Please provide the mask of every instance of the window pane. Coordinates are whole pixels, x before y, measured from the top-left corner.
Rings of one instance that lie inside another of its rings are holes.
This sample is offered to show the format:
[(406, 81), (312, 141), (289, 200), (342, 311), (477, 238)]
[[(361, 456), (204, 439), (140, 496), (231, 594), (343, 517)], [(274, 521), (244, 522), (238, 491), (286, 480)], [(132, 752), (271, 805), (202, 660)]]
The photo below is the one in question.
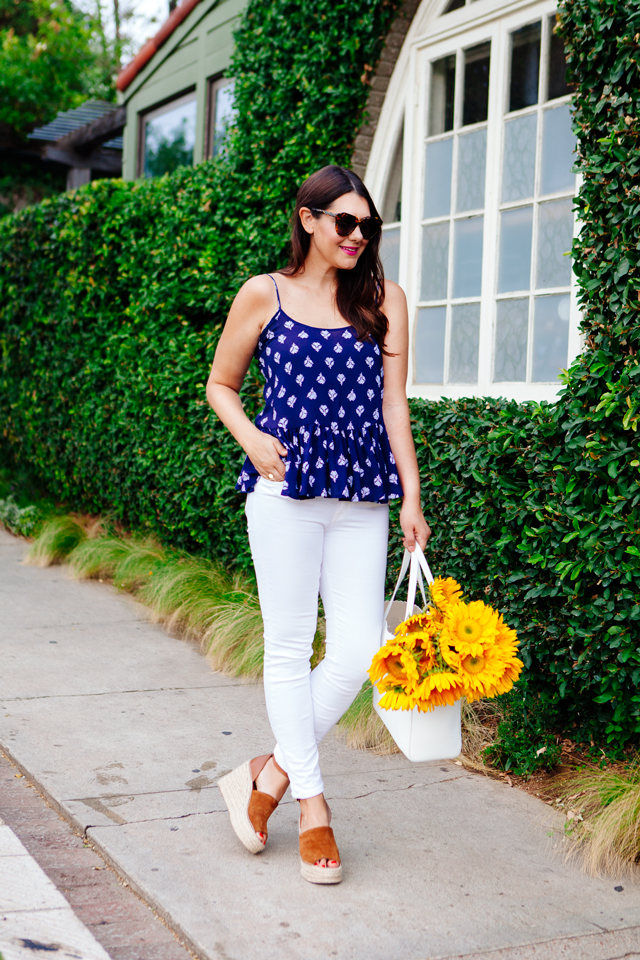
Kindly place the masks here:
[(504, 152), (502, 176), (502, 202), (509, 202), (533, 197), (534, 192), (537, 116), (533, 114), (505, 122)]
[(233, 79), (230, 82), (223, 85), (218, 86), (215, 91), (215, 110), (212, 153), (214, 157), (221, 151), (228, 127), (232, 124), (236, 114), (235, 104), (234, 89), (235, 85)]
[(425, 167), (425, 182), (424, 219), (440, 216), (445, 216), (450, 213), (451, 201), (452, 158), (453, 138), (443, 140), (428, 144), (426, 148)]
[(192, 165), (195, 140), (196, 118), (196, 103), (195, 99), (167, 111), (152, 119), (146, 121), (144, 135), (144, 176), (149, 177), (160, 176), (179, 167)]
[(486, 121), (488, 113), (488, 95), (490, 64), (490, 42), (465, 50), (464, 98), (463, 107), (463, 125), (467, 125)]
[(511, 71), (509, 111), (521, 110), (538, 102), (538, 85), (540, 60), (541, 22), (523, 27), (511, 34)]
[(443, 12), (443, 15), (452, 11), (460, 8), (465, 5), (465, 0), (451, 0), (451, 1)]
[(433, 62), (432, 67), (429, 118), (429, 136), (436, 135), (453, 129), (455, 80), (456, 58), (454, 54)]
[(486, 128), (458, 137), (458, 162), (456, 211), (461, 212), (483, 208), (485, 191), (485, 168), (487, 133)]
[(422, 261), (421, 300), (436, 300), (445, 299), (447, 295), (448, 273), (449, 222), (425, 226), (423, 230)]
[(571, 281), (571, 257), (562, 255), (571, 250), (573, 235), (573, 216), (572, 211), (573, 199), (567, 199), (543, 203), (539, 205), (538, 237), (537, 280), (536, 284), (537, 288), (569, 286)]
[(479, 329), (480, 321), (480, 303), (474, 303), (452, 306), (452, 315), (448, 383), (477, 383), (478, 375)]
[(560, 371), (567, 366), (568, 349), (570, 296), (566, 295), (540, 297), (535, 299), (534, 316), (533, 357), (532, 378), (533, 382), (552, 382), (557, 381)]
[(550, 18), (549, 31), (550, 36), (549, 47), (549, 69), (547, 99), (552, 99), (564, 96), (570, 93), (570, 88), (566, 80), (566, 63), (563, 39), (554, 32), (556, 20), (554, 15)]
[(418, 313), (415, 340), (415, 383), (442, 384), (444, 377), (444, 354), (446, 319), (446, 306), (430, 308), (419, 308)]
[(543, 195), (563, 190), (575, 189), (575, 175), (571, 171), (574, 160), (575, 137), (571, 129), (570, 104), (565, 104), (559, 107), (545, 110), (543, 117), (543, 135), (541, 189)]
[(399, 259), (400, 237), (400, 226), (395, 228), (384, 230), (381, 235), (380, 254), (386, 278), (398, 283), (399, 277)]
[(498, 292), (502, 293), (520, 290), (528, 290), (530, 283), (530, 270), (532, 239), (532, 222), (533, 210), (532, 205), (504, 212), (501, 216), (499, 270)]
[(495, 340), (494, 374), (493, 378), (494, 382), (510, 381), (515, 382), (525, 382), (528, 333), (528, 298), (511, 300), (499, 301), (497, 305)]
[(401, 222), (401, 215), (402, 174), (403, 160), (403, 129), (401, 129), (389, 173), (385, 198), (382, 208), (382, 218), (385, 223)]
[(453, 298), (480, 296), (481, 290), (483, 242), (483, 226), (484, 218), (480, 216), (455, 221), (454, 233)]

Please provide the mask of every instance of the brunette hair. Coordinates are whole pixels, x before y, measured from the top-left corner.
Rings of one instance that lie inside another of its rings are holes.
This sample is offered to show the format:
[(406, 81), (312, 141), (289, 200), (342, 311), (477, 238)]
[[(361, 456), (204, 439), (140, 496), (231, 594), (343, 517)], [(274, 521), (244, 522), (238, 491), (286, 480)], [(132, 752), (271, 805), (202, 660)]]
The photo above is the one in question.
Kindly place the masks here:
[[(384, 273), (379, 254), (380, 231), (368, 241), (355, 267), (349, 270), (339, 270), (336, 299), (339, 312), (353, 327), (359, 340), (373, 340), (384, 352), (384, 343), (388, 330), (388, 320), (381, 308), (384, 301)], [(354, 172), (335, 165), (328, 165), (317, 171), (302, 183), (298, 191), (291, 223), (291, 251), (288, 265), (279, 272), (286, 276), (295, 276), (303, 271), (310, 247), (311, 237), (303, 228), (300, 217), (302, 207), (327, 209), (339, 196), (352, 192), (365, 199), (369, 206), (370, 215), (378, 216), (374, 203), (364, 183)], [(313, 213), (314, 218), (318, 219), (323, 214)]]

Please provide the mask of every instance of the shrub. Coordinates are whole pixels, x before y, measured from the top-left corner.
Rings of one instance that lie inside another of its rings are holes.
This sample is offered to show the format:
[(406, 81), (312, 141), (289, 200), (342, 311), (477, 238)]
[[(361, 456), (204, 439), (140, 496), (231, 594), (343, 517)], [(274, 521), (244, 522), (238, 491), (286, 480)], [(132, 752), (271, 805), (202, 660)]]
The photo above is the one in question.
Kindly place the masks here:
[(519, 684), (510, 693), (498, 698), (503, 718), (498, 724), (494, 741), (483, 752), (483, 758), (493, 766), (516, 775), (528, 777), (539, 769), (552, 770), (560, 760), (561, 746), (548, 728), (557, 722), (557, 716), (537, 697), (529, 695), (525, 684)]

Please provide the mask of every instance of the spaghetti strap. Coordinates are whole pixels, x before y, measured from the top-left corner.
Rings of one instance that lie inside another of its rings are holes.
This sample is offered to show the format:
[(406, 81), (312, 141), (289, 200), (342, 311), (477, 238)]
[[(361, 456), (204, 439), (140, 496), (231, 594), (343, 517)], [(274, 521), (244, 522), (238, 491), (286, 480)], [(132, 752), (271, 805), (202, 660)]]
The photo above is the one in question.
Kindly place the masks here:
[(272, 280), (274, 284), (276, 292), (279, 310), (281, 310), (282, 309), (280, 300), (278, 287), (274, 277), (270, 274), (267, 275), (272, 279)]

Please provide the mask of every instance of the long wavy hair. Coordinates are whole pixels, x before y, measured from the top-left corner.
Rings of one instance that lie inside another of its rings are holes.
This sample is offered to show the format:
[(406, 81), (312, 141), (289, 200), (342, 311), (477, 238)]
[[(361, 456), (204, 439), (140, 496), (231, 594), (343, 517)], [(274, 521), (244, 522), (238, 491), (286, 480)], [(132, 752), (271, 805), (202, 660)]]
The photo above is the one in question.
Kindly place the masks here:
[[(340, 314), (354, 328), (359, 340), (368, 340), (376, 342), (382, 351), (388, 330), (388, 320), (381, 308), (384, 301), (384, 274), (379, 252), (381, 235), (379, 231), (367, 244), (353, 269), (338, 270), (338, 283), (336, 295), (336, 302)], [(367, 201), (371, 216), (380, 216), (363, 181), (354, 172), (335, 165), (328, 165), (317, 171), (302, 183), (298, 191), (291, 223), (291, 247), (289, 263), (280, 273), (286, 276), (295, 276), (304, 271), (304, 265), (310, 249), (311, 235), (304, 230), (300, 217), (302, 207), (327, 209), (335, 200), (347, 193), (353, 192)], [(314, 218), (318, 219), (323, 214), (313, 213)]]

